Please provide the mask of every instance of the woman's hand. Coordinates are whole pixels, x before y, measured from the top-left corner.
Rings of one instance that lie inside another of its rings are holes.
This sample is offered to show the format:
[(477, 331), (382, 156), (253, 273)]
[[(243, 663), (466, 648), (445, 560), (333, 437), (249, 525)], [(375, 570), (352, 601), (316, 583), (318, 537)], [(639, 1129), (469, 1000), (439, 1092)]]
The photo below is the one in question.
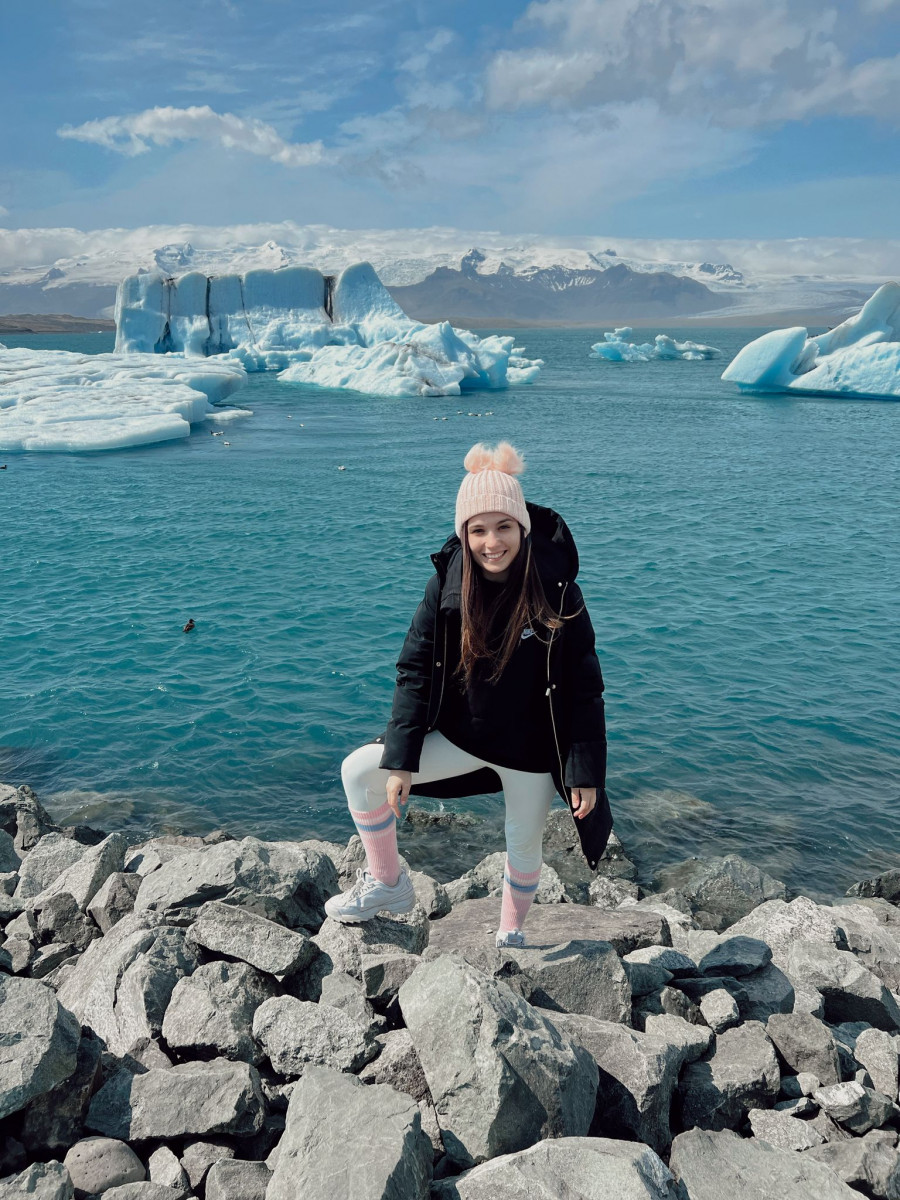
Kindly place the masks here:
[(392, 771), (389, 775), (386, 786), (387, 802), (399, 821), (401, 817), (400, 806), (407, 803), (411, 784), (411, 773), (407, 771)]
[(597, 795), (597, 788), (571, 788), (572, 809), (574, 816), (580, 819), (585, 817), (595, 808)]

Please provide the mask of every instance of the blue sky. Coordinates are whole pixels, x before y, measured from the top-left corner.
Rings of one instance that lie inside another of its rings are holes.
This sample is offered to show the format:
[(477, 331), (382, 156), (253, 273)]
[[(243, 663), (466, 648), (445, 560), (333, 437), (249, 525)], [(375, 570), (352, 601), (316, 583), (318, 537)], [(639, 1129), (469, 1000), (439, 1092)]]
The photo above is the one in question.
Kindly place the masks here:
[(100, 0), (3, 0), (0, 86), (0, 222), (9, 227), (74, 226), (84, 229), (183, 222), (218, 225), (289, 220), (350, 228), (451, 226), (508, 232), (673, 238), (896, 237), (900, 170), (900, 0), (606, 0), (374, 1), (198, 0), (129, 6)]

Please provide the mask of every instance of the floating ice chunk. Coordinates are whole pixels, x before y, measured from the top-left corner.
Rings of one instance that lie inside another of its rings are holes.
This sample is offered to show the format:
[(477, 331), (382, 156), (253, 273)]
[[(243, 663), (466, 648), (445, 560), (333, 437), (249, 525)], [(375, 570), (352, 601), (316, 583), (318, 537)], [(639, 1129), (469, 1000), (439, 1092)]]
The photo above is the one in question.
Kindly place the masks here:
[(212, 416), (218, 420), (247, 414), (246, 410), (214, 408), (246, 381), (243, 367), (229, 359), (186, 359), (175, 355), (85, 355), (69, 352), (22, 349), (0, 351), (0, 449), (34, 451), (82, 451), (120, 448), (170, 440), (189, 435), (191, 426)]
[(293, 267), (208, 278), (193, 271), (177, 280), (149, 273), (125, 280), (118, 291), (116, 351), (206, 355), (226, 352), (248, 371), (277, 370), (285, 381), (356, 390), (378, 395), (457, 395), (461, 390), (506, 388), (510, 383), (532, 382), (543, 363), (525, 358), (511, 337), (481, 337), (445, 323), (425, 325), (406, 316), (367, 262), (347, 267), (336, 279), (309, 268)]
[(720, 357), (722, 352), (717, 348), (689, 341), (679, 342), (664, 334), (656, 335), (654, 342), (638, 344), (628, 341), (633, 333), (632, 327), (622, 327), (604, 334), (604, 341), (593, 345), (590, 357), (612, 361), (635, 362), (647, 362), (653, 360), (705, 360)]
[(888, 283), (879, 288), (857, 314), (828, 332), (809, 338), (807, 328), (799, 327), (774, 331), (757, 338), (742, 349), (722, 374), (723, 380), (734, 382), (744, 392), (794, 392), (804, 394), (828, 394), (866, 398), (900, 398), (900, 284)]

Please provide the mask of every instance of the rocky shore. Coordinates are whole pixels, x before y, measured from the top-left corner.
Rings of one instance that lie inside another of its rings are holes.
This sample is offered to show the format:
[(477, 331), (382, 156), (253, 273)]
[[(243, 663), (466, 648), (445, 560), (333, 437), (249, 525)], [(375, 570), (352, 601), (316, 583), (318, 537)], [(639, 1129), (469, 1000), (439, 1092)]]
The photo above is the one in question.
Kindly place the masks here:
[(839, 1200), (900, 1200), (898, 1061), (900, 1054), (900, 869), (859, 883), (829, 905), (787, 895), (785, 886), (738, 856), (679, 863), (659, 873), (656, 892), (644, 894), (621, 844), (614, 839), (595, 874), (583, 863), (568, 813), (550, 815), (538, 902), (529, 915), (525, 950), (494, 950), (504, 855), (493, 854), (447, 885), (413, 871), (419, 905), (411, 915), (344, 927), (324, 917), (323, 901), (352, 882), (363, 860), (360, 843), (167, 836), (132, 845), (120, 834), (55, 825), (30, 788), (0, 787), (0, 1200), (27, 1195), (49, 1200), (102, 1196), (107, 1200), (541, 1200)]

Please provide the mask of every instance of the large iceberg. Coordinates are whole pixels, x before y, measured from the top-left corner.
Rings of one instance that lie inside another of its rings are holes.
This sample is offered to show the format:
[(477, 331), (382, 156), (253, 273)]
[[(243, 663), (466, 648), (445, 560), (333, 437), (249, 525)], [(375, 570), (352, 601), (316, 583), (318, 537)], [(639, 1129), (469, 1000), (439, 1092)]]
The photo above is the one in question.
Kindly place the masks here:
[(179, 352), (187, 356), (230, 356), (250, 371), (277, 370), (284, 381), (347, 389), (383, 396), (456, 395), (465, 390), (506, 388), (510, 383), (530, 382), (538, 373), (542, 362), (523, 358), (512, 337), (481, 337), (446, 323), (428, 325), (410, 319), (393, 299), (369, 263), (357, 263), (336, 276), (327, 276), (312, 268), (258, 269), (239, 275), (207, 276), (195, 271), (176, 279), (150, 272), (129, 277), (119, 287), (116, 309), (118, 354)]
[(72, 352), (0, 348), (0, 449), (8, 451), (80, 451), (117, 449), (187, 437), (193, 424), (213, 420), (217, 423), (250, 413), (240, 408), (217, 407), (246, 381), (245, 369), (239, 362), (224, 358), (214, 360), (152, 355), (80, 354)]
[(689, 341), (677, 342), (672, 337), (662, 334), (656, 335), (654, 342), (637, 344), (627, 340), (633, 335), (632, 327), (620, 327), (611, 332), (604, 332), (604, 341), (592, 345), (590, 357), (610, 361), (633, 362), (647, 362), (653, 360), (705, 360), (720, 357), (722, 352), (717, 348)]
[(825, 333), (810, 337), (805, 326), (773, 331), (746, 345), (724, 371), (721, 379), (735, 383), (745, 392), (789, 392), (807, 394), (829, 394), (865, 398), (900, 398), (900, 285), (892, 281), (878, 288), (857, 314)]

